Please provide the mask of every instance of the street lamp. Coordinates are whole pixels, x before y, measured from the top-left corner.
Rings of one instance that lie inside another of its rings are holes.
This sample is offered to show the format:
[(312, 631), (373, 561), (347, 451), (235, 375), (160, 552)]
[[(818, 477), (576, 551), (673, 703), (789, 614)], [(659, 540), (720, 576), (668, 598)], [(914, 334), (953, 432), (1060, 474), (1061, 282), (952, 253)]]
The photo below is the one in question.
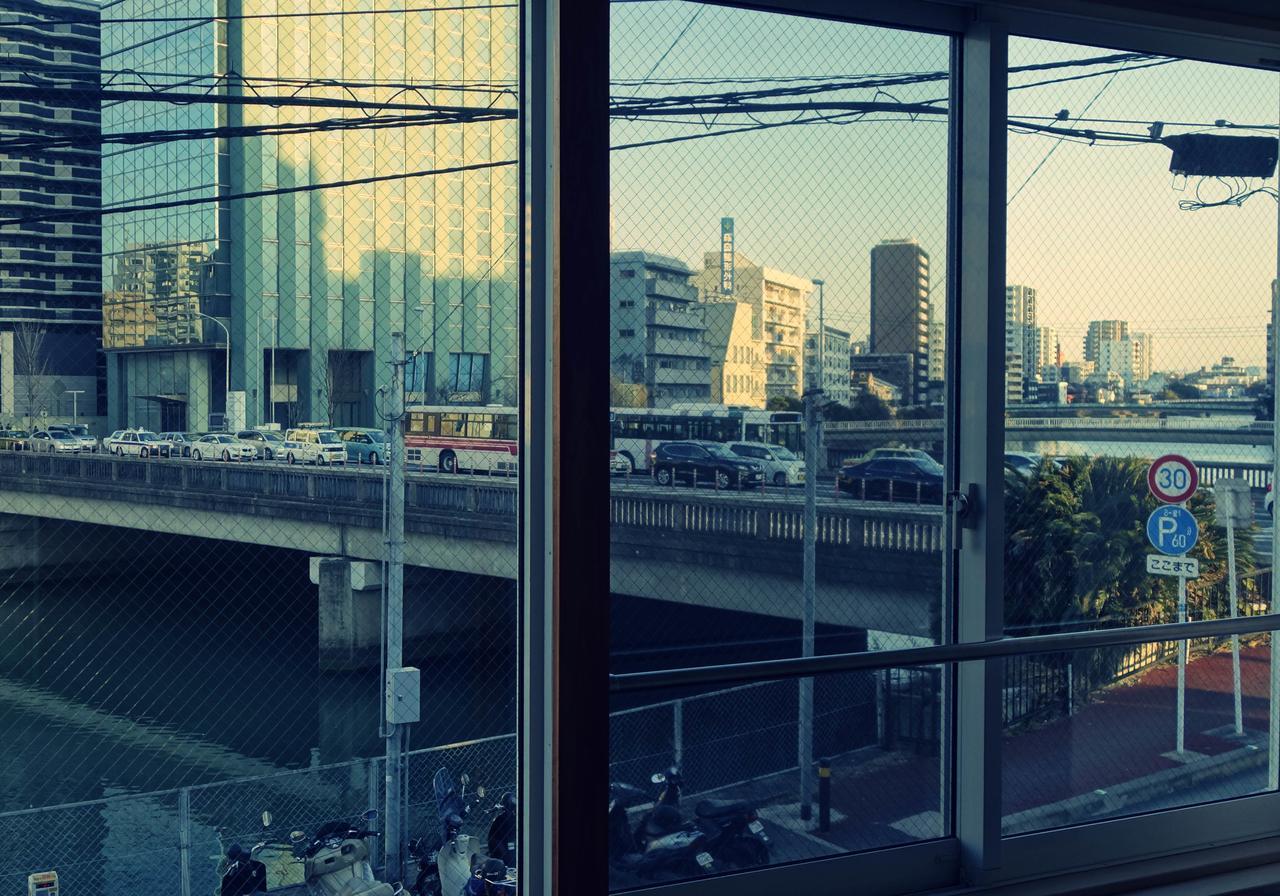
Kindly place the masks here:
[(73, 423), (78, 425), (78, 395), (83, 394), (85, 390), (64, 390), (65, 394), (69, 394), (72, 396), (73, 406)]
[[(820, 452), (821, 400), (823, 392), (822, 336), (825, 324), (823, 302), (823, 280), (815, 278), (811, 281), (819, 288), (819, 337), (815, 340), (816, 370), (804, 392), (806, 435), (805, 460), (805, 490), (803, 542), (802, 656), (813, 657), (816, 602), (816, 541), (817, 521), (816, 504), (818, 456)], [(800, 787), (800, 818), (806, 821), (810, 819), (813, 787), (813, 677), (799, 679), (798, 756)]]
[(230, 381), (229, 377), (230, 363), (230, 340), (229, 329), (217, 318), (198, 311), (188, 309), (186, 313), (192, 316), (211, 321), (223, 329), (225, 336), (225, 346), (224, 357), (225, 361), (224, 380), (224, 428), (227, 424), (227, 417), (229, 413), (229, 403)]

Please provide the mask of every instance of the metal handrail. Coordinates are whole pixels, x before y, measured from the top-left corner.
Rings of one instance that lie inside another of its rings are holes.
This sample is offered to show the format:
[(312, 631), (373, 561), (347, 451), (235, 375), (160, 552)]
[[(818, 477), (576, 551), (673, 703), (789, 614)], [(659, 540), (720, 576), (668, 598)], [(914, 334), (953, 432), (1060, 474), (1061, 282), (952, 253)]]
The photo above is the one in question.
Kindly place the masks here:
[(1280, 612), (1255, 616), (1180, 623), (1170, 623), (1091, 631), (1080, 631), (881, 651), (845, 653), (692, 667), (609, 675), (610, 693), (620, 693), (705, 685), (726, 685), (847, 672), (977, 661), (1032, 654), (1082, 650), (1139, 643), (1272, 632), (1280, 632)]

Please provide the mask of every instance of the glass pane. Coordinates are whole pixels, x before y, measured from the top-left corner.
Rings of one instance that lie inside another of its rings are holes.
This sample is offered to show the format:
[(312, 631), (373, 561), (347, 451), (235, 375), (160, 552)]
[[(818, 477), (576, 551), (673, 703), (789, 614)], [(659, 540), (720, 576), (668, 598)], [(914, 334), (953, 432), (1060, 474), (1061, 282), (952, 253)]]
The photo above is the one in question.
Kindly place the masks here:
[[(20, 181), (35, 223), (0, 234), (2, 264), (30, 269), (0, 272), (5, 308), (0, 334), (3, 429), (41, 430), (43, 437), (0, 435), (0, 741), (0, 830), (10, 847), (0, 858), (0, 892), (27, 892), (28, 873), (57, 870), (63, 894), (251, 892), (219, 881), (264, 862), (271, 893), (305, 890), (289, 832), (336, 837), (315, 850), (363, 854), (354, 874), (409, 888), (445, 839), (470, 848), (440, 887), (457, 896), (470, 874), (470, 852), (515, 864), (502, 827), (514, 819), (502, 796), (517, 788), (517, 385), (520, 381), (519, 7), (514, 2), (410, 11), (334, 0), (117, 0), (108, 6), (76, 0), (6, 8), (5, 53), (50, 89), (22, 106), (5, 101), (4, 199), (8, 215)], [(405, 467), (390, 434), (402, 403), (409, 407), (404, 501), (389, 501), (389, 464)], [(447, 830), (450, 782), (468, 811), (460, 831)], [(469, 434), (464, 413), (477, 405), (496, 409)], [(403, 531), (402, 589), (390, 547)], [(99, 81), (126, 94), (98, 104)], [(310, 889), (337, 892), (345, 886), (324, 875)], [(49, 429), (85, 423), (83, 440)], [(28, 327), (13, 339), (16, 308)]]
[(1234, 687), (1232, 639), (1190, 641), (1180, 699), (1178, 664), (1181, 642), (1137, 644), (1122, 647), (1012, 658), (1004, 661), (1003, 830), (1010, 835), (1249, 795), (1267, 789), (1270, 645), (1268, 635), (1243, 638), (1239, 648), (1239, 691)]
[(812, 820), (798, 819), (793, 796), (799, 780), (795, 766), (797, 690), (794, 680), (766, 681), (745, 686), (629, 695), (614, 700), (611, 727), (609, 828), (612, 890), (658, 882), (935, 839), (944, 835), (939, 758), (942, 723), (942, 670), (936, 666), (820, 676), (813, 683), (824, 710), (815, 720), (814, 741), (817, 770)]
[[(1017, 38), (1011, 40), (1005, 394), (1005, 631), (1014, 635), (1219, 618), (1264, 611), (1270, 601), (1273, 530), (1269, 508), (1273, 465), (1269, 328), (1276, 267), (1276, 209), (1266, 179), (1275, 177), (1276, 74), (1195, 61)], [(1006, 663), (1005, 822), (1011, 833), (1244, 794), (1265, 784), (1269, 654), (1261, 641), (1244, 649), (1244, 718), (1236, 723), (1230, 653), (1224, 644), (1195, 643), (1186, 672), (1186, 720), (1179, 726), (1175, 707), (1180, 660), (1173, 644)], [(1248, 773), (1222, 756), (1248, 756)]]
[[(949, 37), (666, 0), (612, 7), (612, 139), (611, 370), (612, 667), (619, 672), (730, 661), (937, 643), (943, 616), (942, 413), (948, 186)], [(874, 825), (930, 813), (931, 824), (904, 823), (909, 840), (944, 833), (938, 783), (944, 764), (934, 752), (911, 766), (918, 784), (881, 806), (852, 805), (846, 826), (861, 835), (830, 839), (815, 831), (816, 766), (823, 718), (846, 718), (839, 745), (873, 764), (892, 761), (875, 728), (891, 689), (859, 691), (865, 710), (847, 716), (843, 697), (817, 682), (783, 683), (697, 699), (701, 739), (723, 745), (717, 770), (704, 761), (684, 771), (691, 793), (762, 797), (765, 826), (799, 833), (769, 861), (886, 845), (904, 838), (897, 828)], [(614, 718), (615, 759), (669, 740), (669, 727), (639, 728)], [(672, 758), (653, 756), (655, 766), (615, 764), (619, 784), (640, 785)], [(627, 863), (625, 845), (614, 845), (614, 870)], [(876, 460), (899, 457), (899, 465), (878, 471)]]

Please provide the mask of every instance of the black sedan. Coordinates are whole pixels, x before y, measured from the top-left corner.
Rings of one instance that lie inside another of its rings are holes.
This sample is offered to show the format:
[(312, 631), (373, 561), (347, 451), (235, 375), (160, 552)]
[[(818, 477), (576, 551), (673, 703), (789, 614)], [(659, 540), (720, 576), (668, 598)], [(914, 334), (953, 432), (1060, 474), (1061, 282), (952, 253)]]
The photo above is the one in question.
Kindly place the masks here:
[(763, 482), (763, 468), (759, 463), (747, 460), (732, 452), (723, 444), (706, 441), (679, 441), (662, 443), (651, 455), (650, 466), (657, 484), (665, 486), (680, 482), (687, 482), (694, 485), (711, 484), (717, 489), (759, 487)]
[(883, 458), (843, 465), (837, 476), (837, 489), (855, 497), (872, 500), (902, 501), (917, 503), (941, 503), (943, 494), (943, 467), (930, 459), (912, 458)]

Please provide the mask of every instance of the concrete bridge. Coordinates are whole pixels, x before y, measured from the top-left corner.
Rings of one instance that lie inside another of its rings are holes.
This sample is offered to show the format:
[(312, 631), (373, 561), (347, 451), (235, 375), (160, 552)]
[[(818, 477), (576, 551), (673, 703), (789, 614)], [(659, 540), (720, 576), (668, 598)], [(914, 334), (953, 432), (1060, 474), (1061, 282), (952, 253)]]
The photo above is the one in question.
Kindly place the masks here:
[[(1181, 442), (1192, 446), (1215, 445), (1237, 445), (1269, 448), (1273, 442), (1270, 422), (1231, 426), (1197, 417), (1038, 417), (1009, 417), (1005, 421), (1005, 442), (1013, 450), (1028, 450), (1032, 444), (1050, 442)], [(944, 434), (942, 420), (907, 420), (829, 422), (823, 425), (827, 464), (834, 468), (844, 459), (891, 442), (940, 451)]]
[[(312, 470), (264, 464), (221, 464), (90, 456), (62, 457), (18, 452), (0, 454), (0, 518), (13, 532), (38, 531), (43, 526), (79, 526), (79, 533), (60, 533), (63, 545), (120, 541), (101, 537), (102, 530), (179, 533), (209, 539), (274, 546), (313, 554), (312, 579), (320, 591), (320, 642), (327, 668), (351, 668), (377, 658), (384, 477), (374, 470)], [(618, 483), (610, 497), (613, 593), (795, 619), (801, 605), (802, 503), (795, 493), (740, 494)], [(819, 623), (923, 637), (935, 633), (942, 586), (942, 516), (938, 507), (865, 503), (823, 495), (819, 510), (818, 549)], [(406, 482), (406, 561), (410, 566), (514, 579), (517, 571), (517, 483), (509, 479), (434, 474), (409, 476)], [(0, 570), (57, 562), (74, 551), (14, 551), (0, 551)], [(445, 614), (410, 609), (406, 635), (427, 636)], [(147, 539), (130, 539), (143, 548)]]

